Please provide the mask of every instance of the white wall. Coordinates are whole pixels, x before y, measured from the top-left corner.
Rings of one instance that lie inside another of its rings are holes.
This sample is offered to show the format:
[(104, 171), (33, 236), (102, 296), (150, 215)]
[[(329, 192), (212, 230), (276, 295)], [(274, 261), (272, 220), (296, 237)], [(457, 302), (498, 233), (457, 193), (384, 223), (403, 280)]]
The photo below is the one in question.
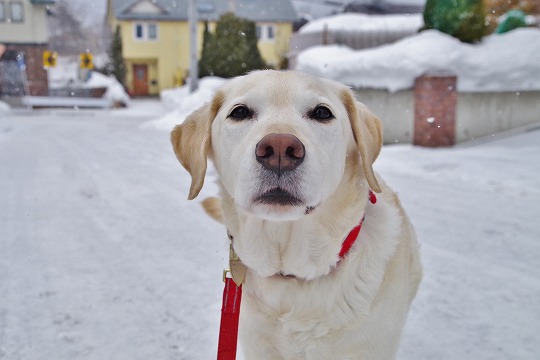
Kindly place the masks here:
[[(24, 7), (24, 22), (13, 22), (6, 20), (0, 23), (0, 43), (11, 43), (42, 44), (48, 42), (48, 33), (46, 9), (44, 5), (32, 5), (29, 0), (21, 0)], [(6, 15), (9, 19), (10, 10), (9, 12), (9, 0), (4, 0), (4, 7)]]
[(366, 105), (376, 115), (380, 118), (383, 124), (384, 144), (399, 143), (412, 143), (413, 138), (414, 120), (414, 96), (412, 90), (408, 90), (391, 93), (385, 90), (367, 89), (357, 89), (355, 92), (358, 100)]

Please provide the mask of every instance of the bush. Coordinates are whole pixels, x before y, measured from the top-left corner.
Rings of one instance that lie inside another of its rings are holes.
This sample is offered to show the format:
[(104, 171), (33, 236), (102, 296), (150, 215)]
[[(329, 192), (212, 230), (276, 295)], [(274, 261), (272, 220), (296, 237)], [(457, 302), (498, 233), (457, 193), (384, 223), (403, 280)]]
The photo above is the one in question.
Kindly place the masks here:
[(506, 13), (506, 18), (500, 23), (495, 32), (498, 34), (500, 34), (519, 28), (528, 26), (525, 19), (525, 14), (522, 10), (514, 9), (516, 10), (511, 10)]
[(254, 22), (248, 20), (237, 18), (232, 12), (221, 16), (216, 25), (216, 30), (214, 34), (210, 34), (206, 25), (203, 41), (203, 46), (201, 58), (199, 62), (199, 77), (211, 75), (228, 78), (244, 74), (252, 70), (265, 68), (266, 66), (261, 56), (257, 46), (256, 28)]
[(455, 37), (464, 42), (473, 43), (481, 40), (487, 33), (487, 26), (483, 0), (453, 0), (449, 1), (433, 0), (427, 0), (423, 15), (425, 24), (423, 29), (435, 29)]

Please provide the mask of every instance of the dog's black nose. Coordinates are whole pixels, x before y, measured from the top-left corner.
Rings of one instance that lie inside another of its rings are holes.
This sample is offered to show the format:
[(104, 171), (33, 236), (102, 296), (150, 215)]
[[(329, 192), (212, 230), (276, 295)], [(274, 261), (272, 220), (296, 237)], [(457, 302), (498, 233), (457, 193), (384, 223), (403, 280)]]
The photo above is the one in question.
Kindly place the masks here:
[(303, 162), (305, 155), (305, 148), (301, 141), (295, 136), (291, 134), (278, 134), (275, 133), (264, 136), (256, 146), (255, 153), (257, 161), (263, 165), (267, 169), (279, 174), (283, 172), (294, 170), (296, 168)]

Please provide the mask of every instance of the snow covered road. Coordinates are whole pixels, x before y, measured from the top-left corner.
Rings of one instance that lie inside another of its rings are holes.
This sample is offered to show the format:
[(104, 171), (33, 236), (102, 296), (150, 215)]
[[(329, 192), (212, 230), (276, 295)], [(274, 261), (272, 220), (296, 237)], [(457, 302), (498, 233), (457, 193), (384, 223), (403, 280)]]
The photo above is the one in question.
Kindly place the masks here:
[(213, 336), (219, 310), (221, 259), (226, 253), (226, 239), (219, 226), (207, 221), (196, 203), (186, 203), (181, 183), (187, 181), (171, 151), (167, 133), (138, 130), (141, 118), (117, 118), (96, 112), (55, 111), (38, 116), (16, 116), (1, 121), (0, 140), (0, 235), (0, 359), (190, 359), (195, 352), (198, 358), (209, 358), (213, 351), (208, 342)]
[[(49, 110), (16, 113), (0, 118), (0, 360), (70, 360), (74, 359), (111, 360), (215, 359), (222, 285), (221, 272), (228, 252), (224, 229), (205, 216), (197, 202), (186, 201), (190, 178), (177, 162), (169, 144), (168, 133), (140, 125), (157, 116), (160, 107), (151, 102), (135, 104), (146, 111), (95, 111)], [(399, 360), (537, 359), (540, 353), (540, 226), (540, 130), (475, 146), (433, 150), (401, 145), (385, 147), (375, 167), (400, 194), (422, 244), (425, 278), (413, 306), (403, 340)], [(200, 198), (216, 194), (211, 172)]]

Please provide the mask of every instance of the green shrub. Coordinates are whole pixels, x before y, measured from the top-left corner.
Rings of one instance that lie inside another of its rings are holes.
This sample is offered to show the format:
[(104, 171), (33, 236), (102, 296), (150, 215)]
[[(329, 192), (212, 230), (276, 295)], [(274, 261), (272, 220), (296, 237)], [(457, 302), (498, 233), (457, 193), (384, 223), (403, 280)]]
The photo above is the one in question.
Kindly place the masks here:
[(526, 27), (527, 25), (525, 18), (525, 13), (521, 10), (515, 9), (507, 12), (506, 17), (499, 25), (495, 31), (495, 33), (500, 34), (522, 27)]
[(487, 29), (486, 16), (484, 8), (483, 0), (427, 0), (423, 14), (424, 20), (424, 29), (435, 29), (455, 37), (464, 42), (471, 43), (479, 41), (486, 35)]

